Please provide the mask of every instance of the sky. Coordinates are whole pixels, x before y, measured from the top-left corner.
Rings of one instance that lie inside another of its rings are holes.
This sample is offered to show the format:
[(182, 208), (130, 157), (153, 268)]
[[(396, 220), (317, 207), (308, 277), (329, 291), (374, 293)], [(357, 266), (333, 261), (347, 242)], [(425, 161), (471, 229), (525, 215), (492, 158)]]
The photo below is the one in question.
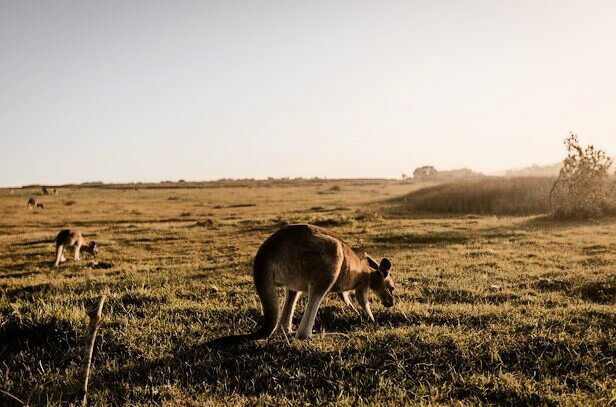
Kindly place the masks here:
[(535, 164), (552, 164), (564, 158), (563, 139), (573, 130), (582, 140), (616, 155), (616, 1), (497, 1), (202, 1), (66, 1), (0, 0), (0, 186), (98, 181), (111, 182), (282, 177), (397, 178), (421, 165), (433, 165), (439, 169), (469, 168), (491, 174)]

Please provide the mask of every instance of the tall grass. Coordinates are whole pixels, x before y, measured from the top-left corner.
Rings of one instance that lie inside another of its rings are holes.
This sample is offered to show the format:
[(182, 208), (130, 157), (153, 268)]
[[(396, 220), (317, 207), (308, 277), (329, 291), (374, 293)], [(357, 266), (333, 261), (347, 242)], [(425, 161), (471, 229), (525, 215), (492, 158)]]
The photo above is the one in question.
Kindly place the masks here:
[(394, 209), (399, 212), (406, 212), (410, 211), (423, 212), (467, 214), (523, 215), (549, 213), (549, 193), (555, 179), (551, 177), (516, 177), (512, 178), (500, 177), (487, 177), (481, 179), (458, 181), (424, 188), (413, 192), (395, 200)]

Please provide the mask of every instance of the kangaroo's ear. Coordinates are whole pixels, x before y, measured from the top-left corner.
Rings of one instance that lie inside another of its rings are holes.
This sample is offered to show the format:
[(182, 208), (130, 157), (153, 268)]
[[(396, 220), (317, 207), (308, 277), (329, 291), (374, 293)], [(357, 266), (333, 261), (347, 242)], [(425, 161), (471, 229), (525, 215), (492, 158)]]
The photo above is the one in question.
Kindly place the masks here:
[(381, 261), (379, 266), (378, 269), (383, 275), (385, 278), (389, 274), (389, 270), (390, 270), (392, 265), (391, 264), (390, 260), (386, 258), (383, 258)]
[(379, 265), (377, 264), (375, 260), (374, 260), (366, 253), (364, 253), (365, 256), (369, 266), (373, 269), (377, 270), (379, 269)]

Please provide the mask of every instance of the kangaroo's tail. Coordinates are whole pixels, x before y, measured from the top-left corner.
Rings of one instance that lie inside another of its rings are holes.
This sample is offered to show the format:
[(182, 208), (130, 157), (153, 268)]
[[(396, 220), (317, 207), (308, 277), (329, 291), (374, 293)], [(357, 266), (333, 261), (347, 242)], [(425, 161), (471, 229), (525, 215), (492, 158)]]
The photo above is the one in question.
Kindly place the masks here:
[(255, 258), (253, 269), (253, 274), (255, 286), (262, 305), (264, 317), (263, 324), (253, 335), (255, 339), (265, 339), (270, 337), (275, 330), (278, 324), (280, 311), (272, 269), (267, 264), (267, 260), (260, 249)]
[(262, 305), (264, 319), (260, 328), (256, 331), (249, 334), (225, 336), (214, 340), (207, 343), (207, 346), (215, 348), (239, 344), (260, 339), (267, 339), (273, 334), (278, 324), (280, 311), (273, 274), (267, 263), (264, 247), (262, 247), (256, 255), (253, 267), (253, 274), (255, 286)]

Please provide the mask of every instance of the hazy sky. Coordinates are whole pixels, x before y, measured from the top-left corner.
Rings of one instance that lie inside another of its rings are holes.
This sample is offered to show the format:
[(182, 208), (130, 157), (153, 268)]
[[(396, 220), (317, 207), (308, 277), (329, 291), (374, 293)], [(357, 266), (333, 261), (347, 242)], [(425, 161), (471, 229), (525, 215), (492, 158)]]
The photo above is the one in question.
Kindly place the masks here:
[(442, 169), (465, 167), (490, 172), (529, 165), (555, 163), (565, 154), (561, 142), (570, 130), (579, 132), (581, 139), (616, 154), (616, 3), (612, 1), (292, 1), (56, 1), (0, 0), (0, 185), (102, 181), (204, 180), (224, 177), (311, 176), (344, 177), (397, 177), (427, 163)]

